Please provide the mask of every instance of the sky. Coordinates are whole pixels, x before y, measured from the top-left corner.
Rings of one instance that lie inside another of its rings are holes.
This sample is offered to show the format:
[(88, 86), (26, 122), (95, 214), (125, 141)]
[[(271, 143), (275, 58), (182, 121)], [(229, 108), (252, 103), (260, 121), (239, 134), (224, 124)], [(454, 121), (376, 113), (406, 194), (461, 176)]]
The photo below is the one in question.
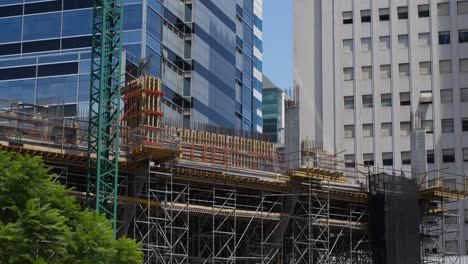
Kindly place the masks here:
[(263, 73), (274, 83), (279, 87), (285, 90), (292, 86), (293, 54), (293, 21), (292, 16), (293, 12), (292, 7), (292, 0), (263, 0)]

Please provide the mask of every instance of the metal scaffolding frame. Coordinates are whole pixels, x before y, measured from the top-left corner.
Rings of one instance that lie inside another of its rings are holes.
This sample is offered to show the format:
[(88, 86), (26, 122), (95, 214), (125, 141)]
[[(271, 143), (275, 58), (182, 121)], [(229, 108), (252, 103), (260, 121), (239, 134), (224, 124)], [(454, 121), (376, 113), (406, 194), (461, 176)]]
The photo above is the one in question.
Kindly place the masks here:
[(371, 263), (370, 255), (367, 246), (367, 232), (363, 223), (366, 219), (367, 215), (367, 210), (365, 205), (356, 203), (334, 200), (330, 192), (330, 181), (324, 181), (318, 182), (314, 180), (310, 180), (301, 183), (303, 187), (298, 190), (296, 206), (293, 214), (291, 224), (291, 242), (284, 245), (290, 244), (292, 246), (290, 260), (284, 263), (328, 263)]
[[(178, 165), (174, 163), (163, 169), (148, 160), (132, 170), (126, 167), (126, 174), (119, 177), (118, 216), (118, 235), (133, 238), (142, 243), (145, 256), (145, 263), (246, 263), (262, 263), (266, 264), (287, 263), (370, 263), (366, 240), (367, 236), (366, 229), (367, 214), (365, 202), (336, 196), (330, 182), (315, 179), (296, 181), (300, 186), (289, 189), (274, 188), (255, 184), (244, 185), (226, 179), (223, 183), (207, 180), (203, 181), (189, 173), (182, 175), (173, 172)], [(60, 175), (58, 180), (68, 183), (67, 187), (78, 186), (74, 194), (84, 202), (86, 177), (81, 168), (86, 165), (66, 161), (56, 162), (48, 161)], [(198, 169), (193, 173), (201, 173)]]
[[(143, 243), (146, 263), (356, 263), (370, 263), (370, 253), (367, 244), (367, 191), (365, 187), (348, 184), (342, 172), (336, 170), (336, 160), (324, 154), (311, 155), (314, 159), (311, 168), (304, 168), (285, 174), (278, 173), (272, 146), (263, 142), (186, 130), (182, 130), (181, 137), (182, 156), (178, 156), (173, 149), (165, 149), (170, 141), (164, 140), (147, 155), (122, 155), (119, 177), (117, 201), (118, 235), (125, 235)], [(2, 148), (43, 156), (48, 165), (53, 165), (67, 187), (76, 187), (73, 194), (84, 200), (86, 188), (86, 176), (83, 169), (86, 168), (85, 134), (86, 122), (79, 119), (75, 121), (39, 113), (29, 113), (16, 109), (0, 112), (0, 119), (5, 119), (0, 135)], [(221, 149), (230, 149), (229, 161), (240, 160), (242, 164), (232, 164), (219, 155)], [(14, 131), (22, 124), (35, 123), (24, 131), (20, 139)], [(49, 131), (49, 127), (57, 127), (49, 137), (44, 141), (44, 130)], [(270, 163), (275, 165), (265, 171), (255, 169), (259, 163), (264, 167)], [(165, 151), (168, 155), (155, 158), (152, 154)], [(174, 130), (166, 129), (160, 135), (172, 134)], [(180, 157), (176, 160), (167, 161), (166, 156), (171, 158)], [(69, 131), (76, 128), (76, 135)]]
[[(437, 172), (437, 175), (425, 182), (419, 183), (423, 186), (422, 193), (425, 206), (425, 212), (421, 224), (421, 232), (422, 236), (421, 245), (421, 249), (422, 263), (427, 264), (456, 264), (460, 263), (460, 251), (458, 243), (459, 233), (458, 225), (461, 220), (458, 213), (454, 213), (450, 208), (458, 208), (458, 202), (466, 197), (466, 178), (463, 183), (458, 182), (456, 178), (450, 177), (453, 182), (449, 185), (445, 184), (444, 176), (441, 177), (441, 172)], [(456, 247), (452, 250), (449, 243), (455, 242)], [(424, 178), (431, 178), (427, 174)]]
[(224, 185), (196, 182), (192, 182), (187, 175), (187, 180), (176, 179), (173, 173), (163, 172), (149, 168), (146, 174), (135, 177), (135, 181), (140, 181), (141, 191), (137, 198), (127, 197), (122, 203), (132, 204), (124, 215), (133, 215), (130, 226), (127, 230), (127, 235), (143, 243), (146, 259), (145, 263), (273, 263), (281, 253), (281, 241), (277, 242), (277, 233), (281, 224), (281, 215), (283, 195), (253, 189), (249, 190), (240, 188), (228, 182)]

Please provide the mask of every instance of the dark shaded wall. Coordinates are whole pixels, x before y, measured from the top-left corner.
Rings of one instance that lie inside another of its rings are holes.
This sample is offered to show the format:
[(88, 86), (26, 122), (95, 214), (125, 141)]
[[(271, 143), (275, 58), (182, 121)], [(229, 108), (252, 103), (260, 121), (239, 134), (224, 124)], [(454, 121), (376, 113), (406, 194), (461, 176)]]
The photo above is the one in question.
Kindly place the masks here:
[(416, 264), (421, 263), (420, 254), (420, 212), (417, 197), (417, 185), (416, 181), (404, 177), (400, 177), (383, 174), (371, 175), (369, 179), (370, 186), (369, 205), (369, 245), (372, 252), (372, 257), (373, 263), (386, 264)]

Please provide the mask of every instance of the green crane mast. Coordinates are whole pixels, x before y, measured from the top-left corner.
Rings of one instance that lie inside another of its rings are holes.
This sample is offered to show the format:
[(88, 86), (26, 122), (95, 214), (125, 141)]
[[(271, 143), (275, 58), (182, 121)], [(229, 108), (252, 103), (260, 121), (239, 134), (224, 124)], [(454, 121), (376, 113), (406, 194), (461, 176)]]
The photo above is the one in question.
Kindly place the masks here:
[(121, 41), (123, 10), (123, 0), (94, 0), (93, 21), (91, 79), (89, 112), (87, 180), (87, 194), (86, 199), (88, 207), (94, 208), (97, 214), (102, 213), (112, 220), (115, 234), (117, 227), (117, 210), (118, 170), (120, 132), (121, 66), (122, 46)]

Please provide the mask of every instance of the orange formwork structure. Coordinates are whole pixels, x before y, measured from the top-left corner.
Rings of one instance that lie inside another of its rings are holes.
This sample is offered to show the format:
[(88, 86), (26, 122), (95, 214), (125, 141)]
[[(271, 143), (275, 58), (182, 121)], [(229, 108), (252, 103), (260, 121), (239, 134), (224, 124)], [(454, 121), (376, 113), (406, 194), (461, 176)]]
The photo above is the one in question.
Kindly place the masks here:
[(127, 83), (125, 88), (121, 91), (125, 105), (125, 110), (122, 118), (124, 131), (123, 136), (127, 142), (127, 151), (137, 159), (146, 158), (152, 158), (160, 160), (169, 160), (174, 158), (178, 152), (177, 142), (171, 142), (171, 138), (167, 130), (161, 128), (161, 118), (165, 115), (161, 111), (161, 98), (164, 94), (161, 90), (161, 83), (160, 79), (145, 75)]
[(201, 131), (197, 131), (185, 129), (180, 132), (182, 159), (208, 163), (215, 166), (226, 168), (230, 167), (269, 171), (277, 171), (281, 168), (282, 164), (280, 164), (274, 143), (257, 140), (244, 138), (235, 136), (223, 135)]

